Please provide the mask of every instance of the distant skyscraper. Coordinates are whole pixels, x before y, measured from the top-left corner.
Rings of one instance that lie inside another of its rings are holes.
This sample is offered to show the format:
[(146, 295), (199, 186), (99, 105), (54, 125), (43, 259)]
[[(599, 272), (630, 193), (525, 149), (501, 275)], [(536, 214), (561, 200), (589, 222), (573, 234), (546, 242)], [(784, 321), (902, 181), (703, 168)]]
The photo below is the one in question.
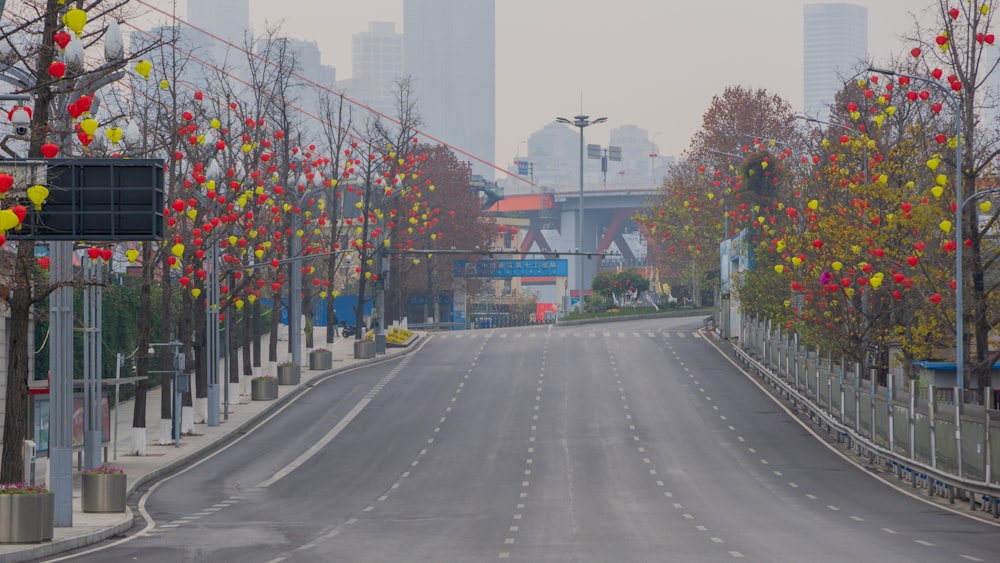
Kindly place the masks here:
[(868, 28), (866, 7), (843, 3), (826, 3), (822, 4), (808, 4), (804, 6), (804, 110), (807, 115), (824, 119), (829, 115), (829, 106), (834, 100), (834, 95), (844, 87), (844, 81), (860, 69), (867, 59)]
[(187, 21), (196, 26), (239, 46), (244, 46), (244, 34), (250, 27), (249, 0), (187, 0)]
[(395, 104), (396, 94), (395, 81), (403, 75), (403, 36), (395, 31), (395, 24), (388, 22), (370, 22), (368, 31), (354, 34), (352, 40), (352, 79), (349, 94), (367, 103), (374, 108), (390, 115)]
[[(423, 131), (490, 162), (495, 159), (495, 0), (404, 0), (404, 70), (413, 77), (417, 104), (424, 120)], [(473, 172), (488, 178), (494, 178), (494, 169), (473, 161)]]

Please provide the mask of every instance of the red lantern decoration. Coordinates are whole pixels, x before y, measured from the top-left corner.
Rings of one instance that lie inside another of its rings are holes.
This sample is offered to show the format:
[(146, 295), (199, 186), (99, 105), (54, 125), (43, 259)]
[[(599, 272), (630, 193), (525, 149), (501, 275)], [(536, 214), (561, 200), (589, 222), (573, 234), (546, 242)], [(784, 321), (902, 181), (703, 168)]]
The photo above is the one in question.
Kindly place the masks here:
[(50, 75), (56, 79), (60, 79), (64, 77), (66, 70), (66, 66), (64, 62), (60, 61), (56, 61), (51, 63), (47, 70)]
[(46, 158), (54, 158), (59, 152), (59, 147), (52, 143), (44, 143), (40, 148), (42, 155)]

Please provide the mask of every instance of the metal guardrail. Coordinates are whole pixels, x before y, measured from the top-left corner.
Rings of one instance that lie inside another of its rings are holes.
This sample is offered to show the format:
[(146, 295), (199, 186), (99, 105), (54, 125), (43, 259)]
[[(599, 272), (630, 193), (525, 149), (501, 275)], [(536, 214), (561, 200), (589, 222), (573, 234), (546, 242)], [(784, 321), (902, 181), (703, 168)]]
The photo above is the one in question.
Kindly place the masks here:
[(836, 432), (839, 442), (847, 441), (849, 447), (854, 449), (859, 456), (868, 457), (870, 462), (892, 468), (899, 480), (906, 480), (915, 488), (921, 487), (927, 490), (929, 496), (945, 496), (954, 504), (956, 498), (970, 502), (970, 510), (975, 510), (980, 506), (995, 518), (1000, 518), (1000, 486), (967, 479), (942, 471), (886, 449), (870, 441), (850, 427), (844, 424), (790, 385), (778, 374), (773, 372), (750, 353), (734, 343), (733, 348), (738, 358), (753, 371), (765, 379), (767, 383), (795, 406), (804, 409), (810, 418), (830, 432)]
[(415, 330), (450, 330), (465, 329), (465, 323), (459, 322), (438, 322), (436, 323), (407, 323), (407, 328)]

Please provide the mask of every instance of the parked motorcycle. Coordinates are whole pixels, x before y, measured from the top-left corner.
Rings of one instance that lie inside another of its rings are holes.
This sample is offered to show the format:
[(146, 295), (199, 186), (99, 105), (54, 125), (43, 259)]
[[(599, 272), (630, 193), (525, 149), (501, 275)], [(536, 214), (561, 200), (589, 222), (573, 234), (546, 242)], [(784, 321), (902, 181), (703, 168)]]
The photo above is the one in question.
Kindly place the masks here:
[(352, 325), (344, 325), (341, 331), (342, 337), (347, 338), (354, 336), (356, 333), (356, 327)]

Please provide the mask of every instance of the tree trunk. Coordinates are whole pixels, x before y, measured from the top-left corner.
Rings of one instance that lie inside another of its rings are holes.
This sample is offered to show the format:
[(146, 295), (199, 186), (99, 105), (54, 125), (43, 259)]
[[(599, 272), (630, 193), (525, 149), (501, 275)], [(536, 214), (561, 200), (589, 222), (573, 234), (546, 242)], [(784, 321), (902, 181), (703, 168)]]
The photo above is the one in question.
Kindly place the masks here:
[(280, 319), (281, 305), (280, 301), (276, 296), (272, 308), (270, 333), (269, 334), (269, 361), (275, 364), (278, 360), (277, 356), (278, 336), (278, 332), (280, 324)]
[(2, 459), (0, 466), (0, 483), (15, 483), (24, 481), (24, 471), (21, 447), (27, 436), (28, 375), (30, 314), (32, 300), (31, 287), (34, 259), (34, 245), (29, 243), (19, 243), (17, 255), (15, 290), (7, 297), (10, 308), (10, 324), (8, 358), (8, 375), (5, 408)]
[[(140, 308), (136, 357), (136, 377), (148, 377), (149, 366), (148, 357), (152, 320), (151, 302), (152, 274), (154, 268), (151, 243), (147, 242), (142, 245), (142, 280), (140, 288)], [(136, 384), (136, 394), (133, 407), (133, 428), (146, 428), (146, 403), (147, 381), (140, 379)]]

